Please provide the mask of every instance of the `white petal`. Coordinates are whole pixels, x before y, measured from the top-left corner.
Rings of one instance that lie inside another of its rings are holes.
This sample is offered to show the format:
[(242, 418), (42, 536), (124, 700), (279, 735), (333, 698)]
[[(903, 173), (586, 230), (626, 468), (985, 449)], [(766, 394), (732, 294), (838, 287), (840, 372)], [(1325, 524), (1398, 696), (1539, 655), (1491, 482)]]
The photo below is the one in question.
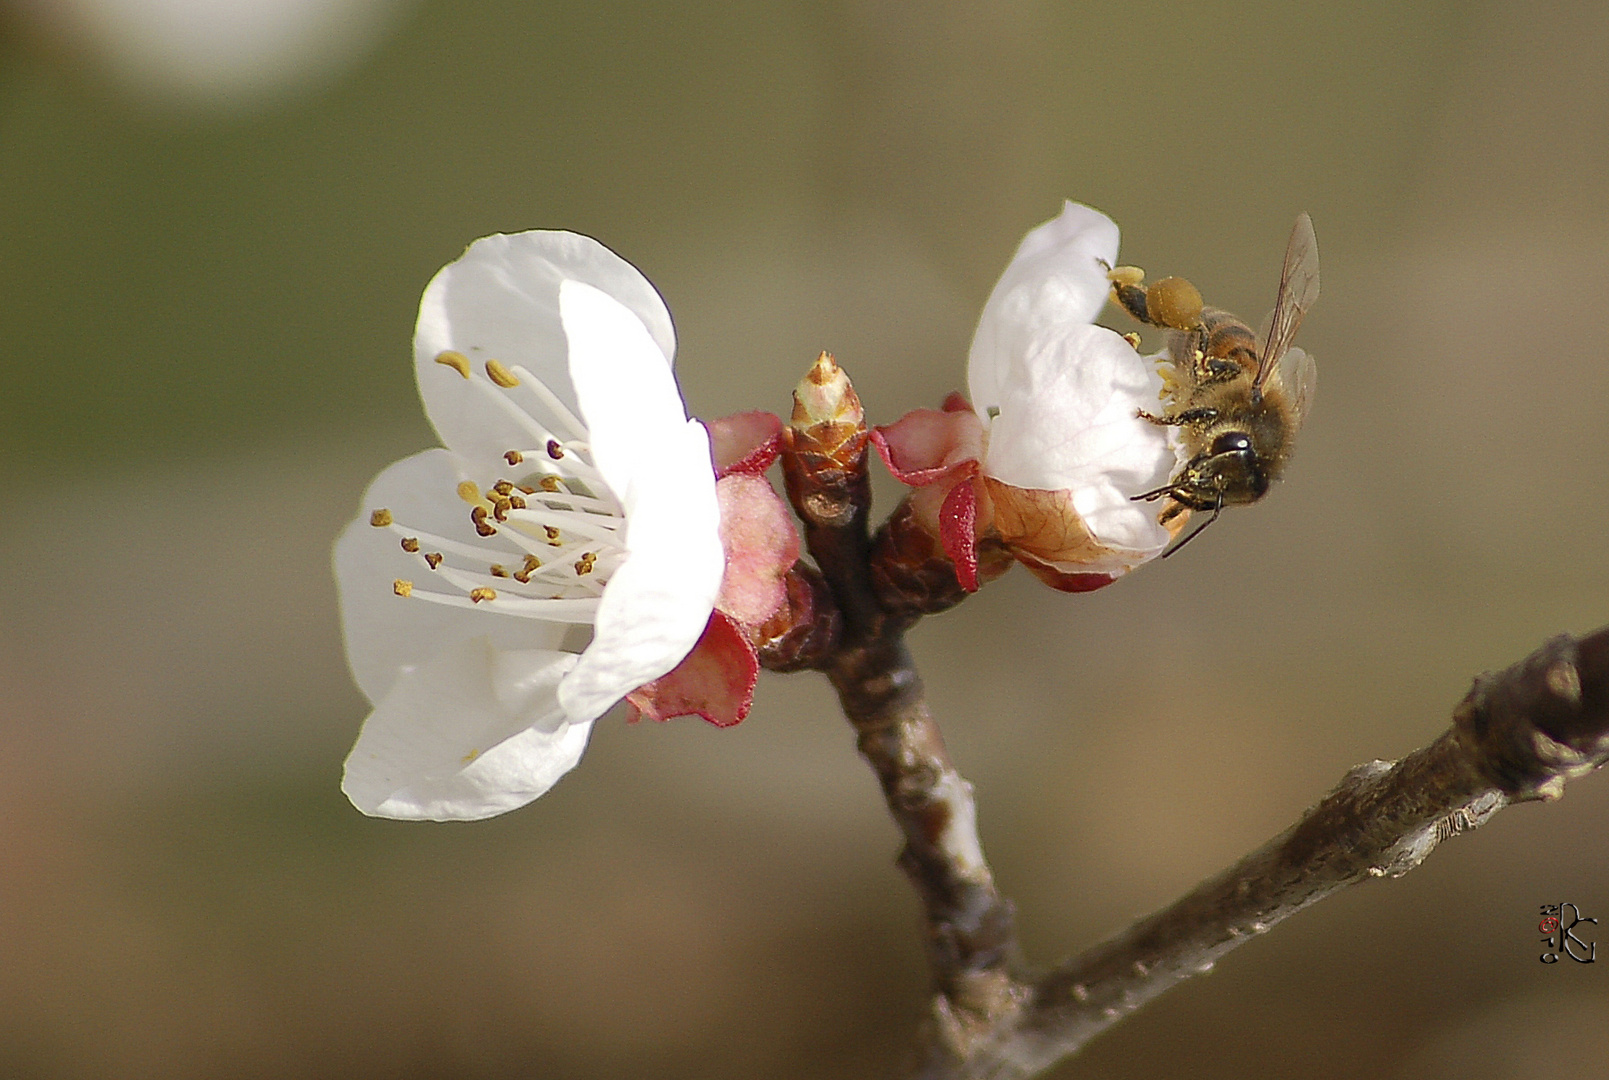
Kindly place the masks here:
[(987, 301), (969, 355), (968, 378), (973, 407), (983, 416), (1000, 404), (1009, 375), (1004, 367), (1023, 352), (1029, 341), (1057, 327), (1093, 321), (1105, 303), (1110, 286), (1102, 260), (1109, 266), (1117, 261), (1119, 230), (1112, 220), (1094, 209), (1067, 201), (1059, 216), (1028, 233)]
[[(641, 484), (660, 478), (653, 467), (660, 456), (657, 447), (684, 427), (688, 417), (670, 368), (664, 364), (646, 326), (631, 310), (598, 288), (568, 280), (559, 289), (561, 314), (570, 363), (568, 376), (578, 396), (580, 414), (590, 433), (593, 461), (630, 519)], [(704, 471), (713, 474), (707, 462)]]
[[(456, 497), (456, 484), (465, 477), (464, 464), (447, 451), (435, 448), (399, 461), (382, 472), (366, 491), (356, 519), (344, 530), (335, 547), (333, 559), (348, 661), (357, 683), (372, 703), (384, 699), (400, 675), (427, 661), (445, 647), (481, 635), (503, 649), (557, 648), (567, 630), (564, 625), (502, 615), (486, 609), (465, 609), (394, 595), (393, 581), (408, 580), (421, 590), (457, 591), (446, 585), (432, 585), (432, 573), (419, 555), (402, 551), (399, 532), (370, 525), (370, 511), (387, 508), (398, 523), (481, 547), (485, 546), (469, 521), (469, 507)], [(424, 542), (420, 551), (432, 550)]]
[(522, 806), (544, 793), (580, 759), (590, 724), (569, 724), (555, 694), (559, 683), (576, 662), (573, 654), (540, 650), (504, 652), (483, 637), (451, 644), (425, 663), (401, 676), (369, 717), (346, 763), (343, 789), (356, 807), (371, 816), (444, 820), (485, 818)]
[[(611, 578), (598, 609), (593, 639), (573, 672), (561, 683), (559, 695), (568, 715), (576, 720), (600, 715), (630, 691), (671, 671), (692, 649), (704, 631), (718, 594), (725, 561), (718, 536), (719, 513), (711, 484), (707, 495), (681, 476), (662, 492), (640, 501), (630, 522), (627, 557)], [(708, 439), (701, 425), (689, 421), (680, 447), (665, 447), (666, 452), (690, 461), (701, 454), (708, 470)]]
[(570, 340), (572, 376), (590, 433), (594, 461), (626, 511), (626, 559), (612, 576), (600, 604), (592, 643), (560, 689), (560, 698), (572, 720), (596, 718), (632, 689), (669, 672), (685, 657), (702, 634), (715, 601), (724, 568), (715, 485), (707, 432), (697, 421), (688, 421), (669, 371), (651, 362), (647, 331), (631, 312), (598, 290), (567, 282), (560, 292), (565, 328)]
[(1166, 533), (1155, 521), (1155, 507), (1130, 501), (1132, 497), (1166, 483), (1177, 461), (1165, 429), (1137, 417), (1138, 410), (1157, 411), (1161, 381), (1152, 364), (1114, 332), (1098, 326), (1074, 323), (1044, 328), (1004, 365), (1003, 394), (989, 432), (984, 471), (1015, 487), (1074, 491), (1074, 504), (1097, 539), (1124, 548), (1147, 548), (1166, 541)]
[(436, 363), (437, 355), (451, 349), (469, 358), (477, 380), (484, 380), (484, 361), (495, 358), (507, 367), (523, 365), (574, 412), (577, 402), (570, 380), (567, 345), (559, 314), (560, 283), (579, 280), (598, 287), (631, 310), (646, 327), (662, 366), (668, 370), (674, 351), (674, 330), (662, 299), (640, 272), (594, 239), (568, 232), (535, 231), (484, 238), (473, 243), (461, 258), (442, 269), (425, 289), (415, 333), (416, 374), (428, 415), (447, 447), (475, 460), (494, 458), (511, 449), (531, 446), (524, 430), (453, 369)]
[(1158, 503), (1134, 502), (1129, 494), (1108, 482), (1083, 488), (1074, 494), (1073, 503), (1091, 534), (1111, 550), (1107, 559), (1065, 568), (1070, 572), (1112, 572), (1130, 569), (1160, 554), (1171, 541), (1170, 533), (1157, 523)]

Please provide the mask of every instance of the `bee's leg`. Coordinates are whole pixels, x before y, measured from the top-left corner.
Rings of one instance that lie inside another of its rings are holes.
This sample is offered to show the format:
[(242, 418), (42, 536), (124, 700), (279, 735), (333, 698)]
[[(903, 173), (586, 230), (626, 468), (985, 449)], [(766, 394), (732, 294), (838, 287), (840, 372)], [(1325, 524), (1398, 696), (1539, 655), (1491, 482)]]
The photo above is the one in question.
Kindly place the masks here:
[(1138, 321), (1150, 325), (1181, 331), (1198, 331), (1202, 326), (1203, 301), (1198, 289), (1186, 279), (1175, 277), (1165, 278), (1148, 286), (1144, 282), (1144, 272), (1136, 267), (1124, 266), (1108, 270), (1107, 277), (1112, 284), (1110, 297)]
[(1210, 407), (1196, 407), (1163, 414), (1159, 416), (1140, 410), (1136, 410), (1137, 417), (1159, 426), (1186, 426), (1210, 423), (1218, 418), (1219, 414), (1218, 410)]
[(1203, 329), (1194, 333), (1190, 351), (1190, 366), (1192, 383), (1197, 386), (1229, 381), (1242, 374), (1242, 367), (1232, 359), (1216, 355), (1209, 351), (1208, 333)]
[(1124, 266), (1115, 268), (1108, 267), (1106, 276), (1112, 284), (1110, 298), (1139, 322), (1149, 325), (1161, 325), (1153, 320), (1147, 304), (1147, 289), (1144, 283), (1144, 271), (1136, 267)]

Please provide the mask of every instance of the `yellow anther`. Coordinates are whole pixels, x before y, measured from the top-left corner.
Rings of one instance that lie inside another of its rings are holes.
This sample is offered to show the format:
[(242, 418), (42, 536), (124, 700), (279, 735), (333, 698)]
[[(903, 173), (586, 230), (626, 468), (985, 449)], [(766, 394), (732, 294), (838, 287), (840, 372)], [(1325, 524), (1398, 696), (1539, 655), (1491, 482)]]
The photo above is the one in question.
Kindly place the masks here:
[(511, 482), (504, 480), (499, 480), (493, 487), (493, 491), (498, 495), (506, 497), (510, 495), (513, 490), (513, 486)]
[(473, 603), (477, 603), (496, 599), (497, 594), (494, 589), (486, 587), (480, 587), (470, 590), (469, 597)]
[(486, 520), (488, 515), (486, 506), (478, 505), (471, 510), (471, 519), (479, 536), (486, 537), (496, 535), (497, 528)]
[(544, 526), (547, 542), (552, 546), (559, 546), (561, 543), (560, 534), (560, 530), (555, 527), (549, 526)]
[(443, 560), (443, 555), (440, 553), (433, 552), (425, 554), (424, 558), (431, 570), (436, 570)]
[(400, 597), (410, 597), (413, 586), (411, 582), (403, 579), (395, 579), (393, 585), (394, 594)]
[(506, 521), (509, 512), (512, 508), (512, 503), (510, 499), (500, 498), (495, 501), (494, 510), (494, 516), (499, 522)]
[(505, 578), (509, 576), (508, 572), (501, 564), (490, 564), (490, 572), (492, 576)]
[(540, 559), (532, 554), (526, 554), (524, 557), (524, 563), (523, 568), (525, 572), (529, 573), (541, 567), (542, 563)]
[(596, 553), (587, 552), (582, 554), (574, 565), (575, 571), (577, 575), (584, 575), (593, 571), (596, 560)]
[(467, 765), (471, 763), (480, 756), (480, 750), (471, 748), (466, 754), (461, 757), (461, 764)]
[(527, 504), (522, 495), (515, 494), (510, 494), (508, 501), (513, 509), (527, 509)]
[(562, 490), (560, 481), (557, 476), (549, 474), (541, 477), (539, 483), (541, 490), (551, 493), (558, 493)]
[(521, 570), (514, 573), (513, 577), (522, 584), (529, 583), (531, 574), (542, 565), (540, 560), (533, 555), (527, 553), (524, 557), (524, 564)]
[(1140, 334), (1133, 332), (1129, 332), (1122, 335), (1123, 339), (1137, 352), (1140, 348), (1142, 339)]
[(417, 538), (406, 537), (401, 539), (401, 546), (404, 551), (411, 554), (419, 552), (419, 543)]
[(522, 463), (524, 459), (522, 454), (516, 450), (510, 450), (503, 455), (508, 464), (512, 466)]
[(1118, 266), (1108, 270), (1106, 276), (1113, 284), (1123, 286), (1136, 286), (1141, 285), (1145, 277), (1145, 273), (1141, 268), (1130, 266)]
[(460, 499), (471, 505), (480, 504), (483, 500), (479, 488), (473, 481), (465, 480), (458, 484), (456, 490)]
[(505, 366), (495, 359), (490, 359), (485, 362), (485, 369), (488, 376), (494, 383), (505, 388), (511, 388), (519, 385), (519, 381)]
[(389, 527), (393, 522), (393, 516), (388, 509), (381, 508), (372, 511), (370, 519), (371, 526), (378, 527)]
[(466, 379), (470, 378), (471, 372), (468, 358), (461, 353), (449, 349), (438, 354), (435, 358), (435, 362), (452, 368)]
[(545, 448), (549, 457), (555, 460), (562, 459), (564, 455), (563, 446), (555, 439), (549, 439)]

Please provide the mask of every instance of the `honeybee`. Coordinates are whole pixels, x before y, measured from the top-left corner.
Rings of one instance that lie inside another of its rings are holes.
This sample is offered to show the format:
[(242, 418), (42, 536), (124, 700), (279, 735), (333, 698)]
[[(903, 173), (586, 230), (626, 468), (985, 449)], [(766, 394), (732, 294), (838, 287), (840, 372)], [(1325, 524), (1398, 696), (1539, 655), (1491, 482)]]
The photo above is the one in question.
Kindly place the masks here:
[(1133, 267), (1111, 268), (1112, 298), (1138, 321), (1168, 329), (1168, 345), (1173, 371), (1163, 373), (1169, 406), (1160, 416), (1141, 411), (1137, 415), (1157, 425), (1177, 427), (1190, 457), (1166, 485), (1133, 497), (1142, 501), (1169, 500), (1157, 519), (1164, 525), (1186, 511), (1212, 511), (1211, 517), (1166, 554), (1173, 554), (1216, 520), (1225, 506), (1249, 504), (1261, 499), (1288, 464), (1295, 434), (1310, 407), (1315, 385), (1315, 363), (1307, 353), (1290, 345), (1300, 324), (1319, 294), (1318, 250), (1311, 220), (1304, 212), (1297, 219), (1288, 243), (1275, 305), (1262, 332), (1255, 337), (1249, 327), (1227, 311), (1203, 305), (1199, 290), (1182, 278), (1167, 278), (1146, 287), (1143, 271)]

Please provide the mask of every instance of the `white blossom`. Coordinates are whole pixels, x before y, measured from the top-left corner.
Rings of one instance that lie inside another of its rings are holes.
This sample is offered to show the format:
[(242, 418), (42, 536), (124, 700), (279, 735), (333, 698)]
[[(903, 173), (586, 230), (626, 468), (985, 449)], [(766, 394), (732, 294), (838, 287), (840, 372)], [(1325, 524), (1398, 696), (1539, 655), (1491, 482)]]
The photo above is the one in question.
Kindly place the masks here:
[(1137, 414), (1157, 411), (1163, 383), (1153, 359), (1141, 356), (1120, 334), (1092, 323), (1109, 296), (1108, 269), (1117, 262), (1119, 231), (1110, 218), (1088, 207), (1067, 201), (1060, 215), (1028, 233), (985, 305), (970, 352), (968, 378), (973, 407), (985, 428), (982, 474), (1012, 488), (1067, 492), (1071, 507), (1104, 555), (1066, 564), (1051, 556), (1047, 560), (1064, 570), (1122, 572), (1161, 553), (1170, 539), (1169, 531), (1157, 522), (1157, 506), (1132, 498), (1166, 484), (1178, 461), (1176, 437)]
[(424, 292), (415, 337), (416, 375), (427, 414), (446, 446), (402, 460), (380, 473), (334, 550), (344, 635), (353, 676), (374, 707), (347, 762), (343, 789), (358, 808), (376, 816), (439, 819), (482, 818), (515, 808), (543, 794), (580, 759), (593, 722), (629, 692), (675, 669), (702, 635), (719, 591), (724, 566), (708, 433), (687, 417), (671, 371), (675, 336), (662, 299), (638, 271), (594, 240), (568, 232), (533, 232), (484, 238), (437, 275)]

